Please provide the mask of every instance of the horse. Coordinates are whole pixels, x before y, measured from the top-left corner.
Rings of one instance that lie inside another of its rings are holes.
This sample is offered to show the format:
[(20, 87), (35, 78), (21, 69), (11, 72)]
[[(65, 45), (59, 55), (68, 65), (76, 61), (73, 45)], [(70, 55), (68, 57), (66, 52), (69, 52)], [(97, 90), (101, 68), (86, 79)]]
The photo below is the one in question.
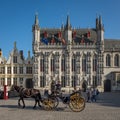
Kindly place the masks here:
[(20, 101), (21, 99), (23, 103), (23, 108), (25, 108), (25, 105), (24, 98), (30, 98), (30, 97), (35, 99), (35, 104), (33, 108), (33, 109), (36, 108), (37, 102), (38, 104), (38, 106), (41, 107), (40, 102), (41, 101), (42, 101), (41, 95), (39, 90), (38, 89), (28, 88), (24, 88), (20, 86), (14, 85), (12, 85), (11, 90), (14, 91), (18, 92), (19, 93), (19, 97), (20, 97), (18, 100), (18, 106), (20, 107), (21, 106)]

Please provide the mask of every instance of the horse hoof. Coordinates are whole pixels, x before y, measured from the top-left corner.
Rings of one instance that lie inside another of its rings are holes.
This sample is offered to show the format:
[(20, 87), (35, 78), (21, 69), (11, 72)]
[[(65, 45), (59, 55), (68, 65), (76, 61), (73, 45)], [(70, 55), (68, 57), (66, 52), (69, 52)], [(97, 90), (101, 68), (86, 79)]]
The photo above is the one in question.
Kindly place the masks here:
[(26, 106), (23, 106), (23, 110), (25, 107)]
[(37, 108), (35, 107), (34, 105), (33, 109)]
[(40, 104), (39, 107), (42, 107)]

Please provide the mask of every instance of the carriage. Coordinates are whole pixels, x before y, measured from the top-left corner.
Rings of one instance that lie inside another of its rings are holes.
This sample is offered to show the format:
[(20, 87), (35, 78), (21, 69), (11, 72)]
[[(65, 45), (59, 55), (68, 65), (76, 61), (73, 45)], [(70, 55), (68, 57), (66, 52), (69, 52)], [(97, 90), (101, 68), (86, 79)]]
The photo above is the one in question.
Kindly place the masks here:
[(85, 101), (84, 96), (83, 98), (80, 91), (76, 91), (74, 92), (73, 93), (66, 96), (61, 94), (62, 93), (56, 93), (55, 91), (55, 94), (51, 94), (47, 96), (49, 97), (43, 99), (42, 104), (45, 110), (52, 110), (57, 108), (61, 99), (62, 103), (68, 105), (72, 111), (76, 112), (80, 112), (80, 111), (84, 110), (85, 106)]
[[(18, 100), (18, 106), (21, 107), (25, 108), (25, 105), (24, 98), (28, 98), (31, 97), (35, 99), (35, 104), (33, 108), (35, 108), (38, 102), (39, 107), (41, 107), (40, 103), (40, 101), (42, 105), (45, 110), (55, 110), (58, 106), (61, 99), (62, 103), (68, 105), (72, 111), (76, 112), (80, 112), (80, 111), (84, 110), (85, 106), (85, 100), (82, 96), (80, 91), (76, 91), (71, 94), (69, 94), (66, 96), (61, 93), (57, 91), (53, 91), (55, 92), (52, 94), (48, 94), (48, 96), (46, 97), (42, 97), (39, 90), (35, 89), (30, 89), (17, 86), (12, 86), (12, 90), (16, 90), (19, 94), (20, 98)], [(22, 101), (23, 105), (21, 105), (20, 101)]]

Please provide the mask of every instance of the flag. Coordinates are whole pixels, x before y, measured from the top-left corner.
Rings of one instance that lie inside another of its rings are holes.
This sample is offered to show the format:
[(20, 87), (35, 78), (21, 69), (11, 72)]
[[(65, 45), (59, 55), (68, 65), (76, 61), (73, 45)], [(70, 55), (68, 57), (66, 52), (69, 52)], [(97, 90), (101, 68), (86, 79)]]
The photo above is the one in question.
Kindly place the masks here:
[(61, 42), (65, 45), (66, 43), (65, 39), (62, 38)]
[(48, 45), (48, 39), (44, 38), (43, 38), (41, 42), (42, 42), (47, 45)]
[(53, 37), (51, 40), (51, 43), (55, 43), (55, 39)]
[(89, 39), (90, 35), (90, 31), (88, 31), (87, 36)]
[(48, 38), (46, 37), (48, 36), (46, 30), (44, 33), (44, 38)]

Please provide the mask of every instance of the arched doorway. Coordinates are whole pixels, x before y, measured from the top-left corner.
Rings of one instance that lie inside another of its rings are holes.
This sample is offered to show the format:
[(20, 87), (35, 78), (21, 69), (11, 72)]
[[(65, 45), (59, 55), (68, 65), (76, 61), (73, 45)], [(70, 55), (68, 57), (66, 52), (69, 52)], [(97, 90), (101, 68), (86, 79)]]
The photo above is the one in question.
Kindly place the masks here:
[(30, 79), (26, 79), (26, 88), (33, 88), (33, 83), (32, 78), (28, 78)]
[(111, 80), (108, 79), (104, 81), (104, 92), (110, 92), (111, 90)]
[(86, 92), (87, 87), (87, 83), (88, 82), (84, 81), (83, 80), (82, 87), (83, 92)]

